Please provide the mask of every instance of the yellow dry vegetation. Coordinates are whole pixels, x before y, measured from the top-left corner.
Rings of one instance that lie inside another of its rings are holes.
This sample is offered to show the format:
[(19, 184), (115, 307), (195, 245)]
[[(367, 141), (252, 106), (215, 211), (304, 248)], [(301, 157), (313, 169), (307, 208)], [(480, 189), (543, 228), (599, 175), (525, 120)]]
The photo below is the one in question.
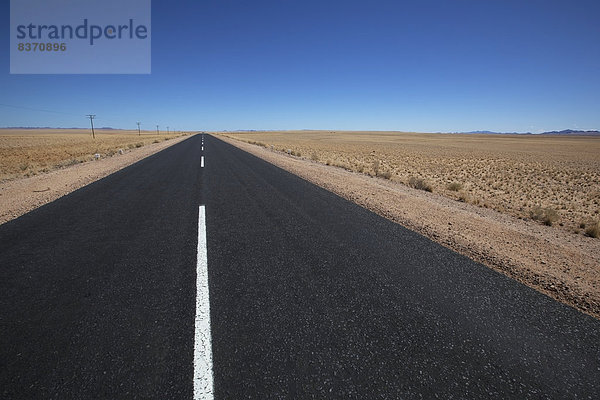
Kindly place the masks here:
[(433, 134), (425, 133), (379, 132), (286, 131), (278, 132), (227, 132), (227, 136), (314, 161), (406, 184), (430, 189), (436, 193), (522, 218), (532, 218), (548, 225), (558, 225), (576, 233), (585, 233), (586, 228), (600, 220), (600, 137), (570, 136)]
[(152, 143), (156, 143), (182, 135), (178, 134), (168, 135), (164, 134), (158, 135), (154, 132), (142, 132), (139, 136), (137, 131), (115, 130), (96, 130), (96, 136), (94, 140), (89, 130), (65, 129), (0, 129), (0, 181), (36, 175), (79, 163), (93, 160), (96, 153), (105, 158), (116, 154), (121, 150), (125, 151)]

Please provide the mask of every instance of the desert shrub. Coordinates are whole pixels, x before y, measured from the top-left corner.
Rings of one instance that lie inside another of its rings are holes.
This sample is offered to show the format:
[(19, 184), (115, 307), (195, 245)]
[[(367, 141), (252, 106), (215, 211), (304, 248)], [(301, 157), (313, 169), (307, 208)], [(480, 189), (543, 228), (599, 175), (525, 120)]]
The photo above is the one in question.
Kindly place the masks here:
[(143, 143), (141, 142), (139, 142), (134, 145), (136, 146), (134, 147), (139, 148), (143, 146)]
[(315, 152), (314, 151), (311, 155), (311, 160), (316, 161), (320, 160), (319, 159), (318, 154)]
[(76, 159), (69, 159), (71, 160), (66, 160), (61, 163), (55, 167), (67, 167), (75, 165), (80, 163), (80, 161)]
[(350, 165), (347, 162), (343, 161), (336, 161), (331, 165), (348, 170), (352, 170), (351, 169)]
[(548, 226), (552, 226), (559, 218), (558, 212), (551, 208), (545, 208), (540, 206), (536, 206), (530, 213), (532, 219), (536, 221), (542, 222), (544, 224)]
[(385, 179), (391, 179), (392, 173), (391, 171), (387, 170), (379, 174), (379, 176)]
[(410, 186), (416, 189), (423, 190), (428, 192), (432, 192), (432, 188), (431, 185), (424, 180), (420, 178), (414, 177), (410, 177), (409, 180), (409, 186)]
[(461, 190), (463, 187), (463, 185), (457, 182), (454, 182), (449, 184), (448, 183), (447, 188), (448, 190), (457, 192)]
[(380, 164), (379, 160), (375, 160), (373, 163), (373, 172), (376, 177), (379, 173)]
[(471, 202), (471, 197), (468, 193), (464, 192), (460, 192), (458, 198), (458, 200), (462, 202), (469, 203)]
[(585, 231), (586, 235), (595, 238), (599, 238), (600, 236), (600, 221), (596, 221), (598, 222), (593, 223), (588, 226), (587, 227)]

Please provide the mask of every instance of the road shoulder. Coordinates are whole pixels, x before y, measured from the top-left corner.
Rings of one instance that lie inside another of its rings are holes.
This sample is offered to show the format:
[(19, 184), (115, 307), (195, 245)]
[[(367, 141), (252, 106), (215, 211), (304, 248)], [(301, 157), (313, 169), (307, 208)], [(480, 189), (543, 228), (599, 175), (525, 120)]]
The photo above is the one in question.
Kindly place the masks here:
[(183, 136), (177, 138), (136, 148), (114, 156), (71, 166), (44, 174), (21, 179), (12, 180), (0, 183), (0, 224), (7, 222), (55, 200), (76, 190), (105, 177), (145, 158), (163, 150), (190, 137)]

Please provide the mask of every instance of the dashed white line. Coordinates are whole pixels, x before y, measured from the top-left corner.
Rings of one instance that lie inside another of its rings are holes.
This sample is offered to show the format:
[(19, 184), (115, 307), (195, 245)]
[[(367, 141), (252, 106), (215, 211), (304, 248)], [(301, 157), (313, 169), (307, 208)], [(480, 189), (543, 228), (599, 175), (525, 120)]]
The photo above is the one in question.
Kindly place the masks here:
[(204, 156), (201, 156), (201, 168), (205, 167), (204, 166)]
[(202, 145), (201, 150), (204, 151), (204, 146), (203, 147)]
[(195, 327), (194, 364), (194, 400), (213, 400), (213, 378), (210, 312), (208, 278), (206, 229), (205, 216), (205, 206), (199, 206), (198, 231), (197, 262), (197, 283), (196, 304)]

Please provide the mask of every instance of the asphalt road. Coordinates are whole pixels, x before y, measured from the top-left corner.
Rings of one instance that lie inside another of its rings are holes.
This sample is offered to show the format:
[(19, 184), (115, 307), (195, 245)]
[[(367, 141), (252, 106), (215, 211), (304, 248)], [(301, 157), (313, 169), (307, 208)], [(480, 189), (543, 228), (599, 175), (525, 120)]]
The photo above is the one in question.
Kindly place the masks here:
[(0, 227), (0, 397), (8, 399), (55, 399), (120, 398), (192, 399), (193, 385), (198, 225), (198, 205), (205, 205), (214, 389), (216, 399), (325, 398), (395, 399), (400, 398), (557, 398), (600, 398), (600, 322), (578, 312), (347, 201), (208, 135), (202, 152), (200, 136), (196, 136)]

